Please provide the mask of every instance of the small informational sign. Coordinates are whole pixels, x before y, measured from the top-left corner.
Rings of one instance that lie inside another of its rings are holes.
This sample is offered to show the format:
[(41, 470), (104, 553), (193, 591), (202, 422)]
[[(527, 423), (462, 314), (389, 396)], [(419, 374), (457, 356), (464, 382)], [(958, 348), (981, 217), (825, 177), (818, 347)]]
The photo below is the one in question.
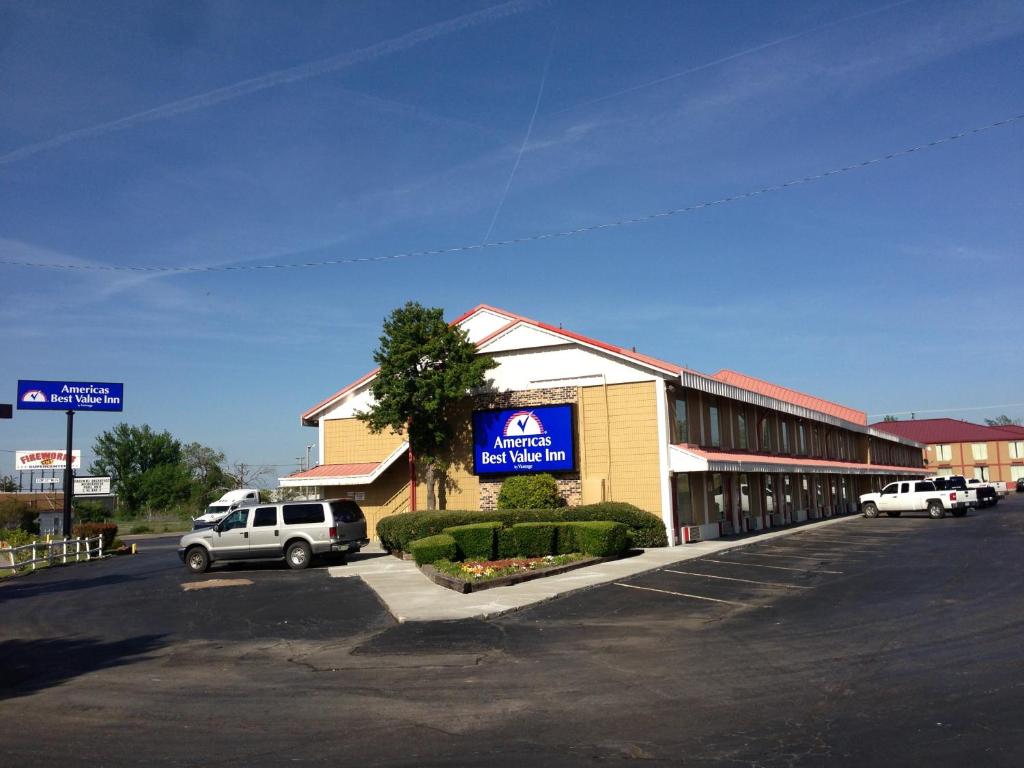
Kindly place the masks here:
[(60, 479), (56, 477), (43, 477), (39, 478), (36, 478), (35, 483), (42, 485), (54, 485), (59, 483)]
[(572, 404), (561, 404), (510, 409), (477, 411), (473, 412), (474, 470), (477, 475), (492, 474), (512, 474), (573, 471), (575, 467), (575, 437)]
[[(66, 451), (62, 450), (39, 450), (35, 451), (15, 451), (15, 469), (21, 471), (39, 469), (65, 469), (67, 464)], [(79, 469), (81, 465), (81, 450), (72, 450), (72, 469)]]
[(115, 411), (119, 412), (123, 410), (123, 383), (24, 380), (18, 380), (17, 409), (22, 410), (99, 411)]
[(110, 494), (111, 484), (111, 478), (108, 476), (84, 476), (74, 478), (74, 496), (101, 495), (105, 495)]

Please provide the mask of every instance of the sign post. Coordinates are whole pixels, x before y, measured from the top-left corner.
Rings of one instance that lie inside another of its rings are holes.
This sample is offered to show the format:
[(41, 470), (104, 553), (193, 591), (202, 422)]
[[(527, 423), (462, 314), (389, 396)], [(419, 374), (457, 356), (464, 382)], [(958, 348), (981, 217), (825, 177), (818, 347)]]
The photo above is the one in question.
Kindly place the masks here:
[[(123, 383), (26, 380), (18, 380), (17, 406), (19, 410), (64, 410), (67, 417), (67, 436), (66, 457), (72, 457), (73, 425), (74, 413), (78, 410), (109, 411), (123, 411)], [(70, 535), (74, 482), (73, 462), (68, 460), (64, 472), (63, 532), (65, 536)]]
[(0, 419), (11, 419), (13, 415), (12, 404), (0, 403)]

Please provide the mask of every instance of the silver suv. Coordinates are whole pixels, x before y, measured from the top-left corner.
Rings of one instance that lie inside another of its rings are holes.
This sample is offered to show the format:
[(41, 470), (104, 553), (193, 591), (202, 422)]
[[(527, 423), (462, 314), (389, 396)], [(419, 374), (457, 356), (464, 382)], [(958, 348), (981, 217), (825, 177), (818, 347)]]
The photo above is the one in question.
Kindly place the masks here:
[(284, 558), (289, 567), (295, 569), (306, 568), (314, 555), (333, 553), (353, 553), (368, 544), (365, 518), (357, 503), (349, 500), (314, 500), (249, 505), (235, 509), (211, 528), (189, 533), (181, 538), (178, 553), (189, 572), (204, 573), (212, 562)]

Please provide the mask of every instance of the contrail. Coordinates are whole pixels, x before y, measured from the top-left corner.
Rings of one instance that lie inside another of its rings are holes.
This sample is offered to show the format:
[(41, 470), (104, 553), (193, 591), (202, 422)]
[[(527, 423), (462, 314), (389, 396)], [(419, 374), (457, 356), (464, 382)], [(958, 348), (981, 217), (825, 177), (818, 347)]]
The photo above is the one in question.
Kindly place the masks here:
[(0, 165), (7, 165), (72, 142), (95, 137), (206, 108), (254, 93), (282, 85), (301, 81), (349, 68), (355, 65), (400, 52), (437, 38), (519, 14), (538, 4), (541, 0), (515, 0), (417, 29), (404, 35), (363, 48), (324, 59), (271, 72), (203, 93), (178, 100), (108, 122), (68, 132), (43, 141), (21, 147), (0, 156)]
[(697, 66), (608, 94), (563, 108), (551, 114), (559, 114), (608, 100), (723, 64), (736, 59), (777, 46), (831, 27), (911, 3), (917, 0), (900, 0), (900, 1), (841, 18), (771, 41), (743, 50)]
[(553, 32), (534, 107), (527, 129), (502, 195), (492, 217), (490, 224), (482, 242), (486, 243), (489, 239), (505, 202), (515, 175), (519, 166), (526, 147), (530, 139), (545, 87), (557, 33), (557, 28)]

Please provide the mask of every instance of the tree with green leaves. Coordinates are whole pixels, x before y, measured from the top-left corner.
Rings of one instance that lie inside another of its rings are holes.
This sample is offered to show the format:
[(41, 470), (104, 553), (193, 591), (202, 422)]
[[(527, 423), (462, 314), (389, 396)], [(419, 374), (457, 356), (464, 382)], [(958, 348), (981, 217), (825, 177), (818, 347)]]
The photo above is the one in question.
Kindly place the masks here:
[(883, 421), (886, 422), (895, 422), (900, 420), (895, 416), (891, 415), (885, 415)]
[(167, 464), (179, 464), (182, 459), (181, 444), (166, 431), (158, 433), (153, 431), (148, 424), (133, 427), (126, 423), (119, 423), (112, 429), (101, 433), (96, 439), (93, 448), (96, 459), (89, 469), (93, 474), (109, 475), (118, 495), (118, 503), (126, 512), (135, 513), (141, 508), (145, 500), (145, 492), (142, 480), (144, 474), (155, 467)]
[(1004, 414), (991, 419), (986, 418), (985, 421), (987, 425), (996, 427), (1005, 426), (1021, 426), (1021, 419), (1012, 419)]
[(380, 368), (371, 386), (374, 404), (359, 416), (375, 434), (389, 429), (397, 433), (406, 432), (414, 460), (423, 473), (427, 492), (427, 509), (437, 508), (437, 489), (443, 489), (453, 434), (452, 412), (455, 405), (473, 390), (486, 385), (486, 372), (497, 365), (491, 357), (477, 354), (477, 350), (464, 331), (447, 323), (440, 308), (426, 308), (414, 301), (394, 310), (385, 320), (379, 348), (373, 354)]

